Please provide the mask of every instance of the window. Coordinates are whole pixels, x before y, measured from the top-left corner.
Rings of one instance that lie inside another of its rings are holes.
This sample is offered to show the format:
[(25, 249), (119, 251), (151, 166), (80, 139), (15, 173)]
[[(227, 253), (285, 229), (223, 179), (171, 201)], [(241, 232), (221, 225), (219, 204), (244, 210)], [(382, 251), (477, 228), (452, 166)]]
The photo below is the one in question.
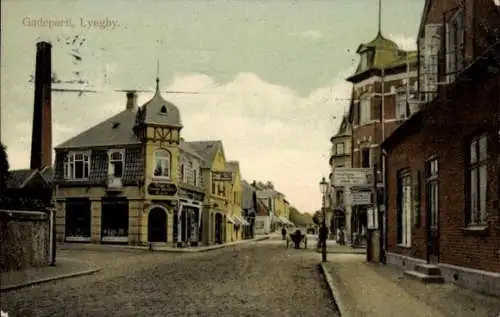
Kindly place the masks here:
[(410, 115), (409, 111), (408, 102), (409, 96), (410, 96), (415, 93), (413, 89), (408, 89), (407, 91), (407, 87), (400, 87), (396, 92), (396, 119), (406, 119)]
[(402, 171), (398, 177), (397, 200), (398, 198), (397, 207), (397, 244), (408, 247), (411, 246), (412, 205), (412, 192), (411, 175), (409, 171)]
[(118, 178), (123, 176), (124, 164), (124, 151), (122, 150), (112, 150), (108, 152), (109, 163), (108, 170), (108, 174), (110, 175)]
[(463, 9), (459, 9), (452, 17), (446, 25), (446, 73), (448, 84), (454, 81), (456, 76), (463, 68), (464, 59), (463, 55), (464, 37), (464, 13)]
[(171, 156), (169, 152), (164, 150), (160, 150), (154, 153), (154, 168), (153, 175), (154, 177), (163, 178), (170, 178)]
[(371, 99), (367, 98), (362, 98), (364, 99), (361, 99), (359, 104), (360, 112), (360, 124), (363, 124), (371, 120)]
[(223, 197), (226, 195), (226, 190), (224, 184), (225, 183), (219, 182), (217, 188), (217, 195)]
[(363, 148), (361, 151), (361, 162), (362, 168), (367, 168), (371, 167), (370, 156), (371, 158), (370, 148)]
[(197, 168), (194, 168), (193, 171), (193, 184), (194, 186), (198, 186), (198, 172)]
[(340, 190), (336, 192), (336, 199), (337, 205), (343, 205), (344, 199), (344, 192), (341, 190)]
[(486, 211), (487, 179), (487, 135), (484, 135), (474, 140), (470, 145), (469, 164), (469, 196), (470, 204), (469, 225), (481, 225), (486, 223), (487, 217)]
[(430, 24), (425, 26), (425, 36), (419, 40), (419, 63), (420, 67), (419, 72), (420, 92), (423, 93), (427, 102), (431, 101), (436, 97), (438, 80), (438, 60), (441, 43), (442, 24)]
[(368, 57), (367, 52), (365, 52), (360, 55), (360, 71), (363, 71), (367, 69), (368, 67)]
[(90, 168), (90, 151), (86, 151), (82, 152), (69, 152), (64, 163), (64, 171), (65, 179), (83, 180), (89, 178)]
[(212, 181), (211, 186), (211, 191), (214, 196), (216, 192), (216, 185), (214, 181)]
[(184, 164), (181, 164), (180, 167), (180, 180), (181, 182), (185, 182), (185, 168)]
[(437, 229), (439, 224), (439, 203), (438, 205), (439, 197), (439, 189), (438, 185), (439, 167), (437, 159), (434, 159), (427, 161), (426, 166), (427, 200), (427, 207), (429, 218), (429, 225), (431, 229)]
[(336, 155), (343, 155), (344, 153), (344, 143), (337, 143), (336, 146)]

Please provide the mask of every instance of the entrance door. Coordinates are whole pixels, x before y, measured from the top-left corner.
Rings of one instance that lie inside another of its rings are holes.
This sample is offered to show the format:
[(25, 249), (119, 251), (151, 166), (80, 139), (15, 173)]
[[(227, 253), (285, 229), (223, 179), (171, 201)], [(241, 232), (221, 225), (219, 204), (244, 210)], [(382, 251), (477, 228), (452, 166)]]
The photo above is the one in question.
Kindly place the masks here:
[(439, 203), (438, 205), (439, 198), (438, 175), (438, 163), (437, 159), (427, 161), (426, 172), (426, 185), (427, 197), (426, 201), (427, 205), (426, 207), (427, 213), (426, 227), (427, 231), (427, 259), (428, 263), (436, 264), (439, 263)]
[(219, 213), (218, 212), (215, 216), (215, 243), (217, 243), (221, 244), (222, 242), (222, 234), (223, 236), (222, 227), (222, 215)]
[(154, 208), (149, 212), (148, 219), (148, 242), (167, 242), (167, 216), (165, 211), (161, 208)]

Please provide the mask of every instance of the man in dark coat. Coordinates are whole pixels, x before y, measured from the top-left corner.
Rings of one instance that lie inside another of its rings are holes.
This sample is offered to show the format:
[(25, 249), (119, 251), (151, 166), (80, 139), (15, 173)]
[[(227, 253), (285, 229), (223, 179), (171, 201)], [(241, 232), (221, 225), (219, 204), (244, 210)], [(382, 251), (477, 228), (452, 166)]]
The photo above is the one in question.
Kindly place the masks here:
[(285, 241), (287, 231), (285, 227), (283, 225), (281, 232), (283, 241), (284, 239)]
[(325, 226), (321, 226), (319, 230), (319, 239), (318, 248), (321, 248), (323, 245), (323, 243), (326, 243), (326, 238), (327, 240), (328, 234), (329, 232), (327, 227)]

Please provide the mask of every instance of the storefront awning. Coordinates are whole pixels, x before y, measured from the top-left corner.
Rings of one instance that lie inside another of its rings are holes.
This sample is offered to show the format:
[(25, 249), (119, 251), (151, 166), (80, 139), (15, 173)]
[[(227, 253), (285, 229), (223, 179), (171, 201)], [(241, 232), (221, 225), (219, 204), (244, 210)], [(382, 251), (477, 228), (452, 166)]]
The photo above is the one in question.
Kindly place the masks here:
[(238, 224), (237, 220), (233, 217), (229, 215), (226, 215), (227, 222), (230, 223), (234, 224)]
[(234, 216), (234, 218), (236, 218), (239, 223), (240, 224), (244, 226), (248, 226), (251, 224), (247, 222), (243, 217), (239, 216)]

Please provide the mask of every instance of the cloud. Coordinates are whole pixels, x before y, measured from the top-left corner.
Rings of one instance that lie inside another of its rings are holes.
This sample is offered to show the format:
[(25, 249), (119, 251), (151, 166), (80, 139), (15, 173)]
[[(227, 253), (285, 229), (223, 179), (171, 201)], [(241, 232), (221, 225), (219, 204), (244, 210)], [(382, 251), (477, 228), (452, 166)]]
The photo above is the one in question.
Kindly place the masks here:
[(319, 39), (323, 37), (323, 35), (320, 31), (314, 30), (308, 30), (298, 33), (294, 33), (291, 35), (297, 35), (301, 37), (312, 39)]
[(413, 36), (408, 37), (408, 36), (401, 34), (391, 34), (387, 37), (393, 41), (397, 43), (401, 49), (408, 50), (417, 50), (417, 42), (415, 37)]
[[(241, 170), (244, 178), (250, 181), (255, 180), (272, 181), (299, 210), (310, 212), (320, 207), (321, 199), (317, 182), (329, 173), (328, 156), (330, 146), (329, 138), (336, 130), (347, 103), (344, 99), (350, 96), (351, 85), (343, 79), (352, 69), (342, 73), (329, 84), (315, 90), (305, 97), (301, 97), (290, 88), (266, 82), (253, 73), (238, 73), (230, 82), (218, 83), (211, 77), (204, 74), (176, 74), (174, 81), (164, 89), (175, 91), (195, 91), (201, 94), (163, 94), (164, 98), (176, 104), (181, 112), (184, 128), (181, 135), (187, 140), (196, 140), (219, 139), (223, 140), (227, 159), (240, 161)], [(124, 93), (110, 93), (103, 95), (88, 95), (79, 98), (75, 95), (55, 95), (53, 110), (53, 136), (55, 145), (124, 109), (126, 100)], [(7, 125), (5, 133), (14, 137), (6, 140), (11, 168), (24, 168), (29, 166), (29, 156), (31, 132), (31, 117), (22, 123)], [(140, 93), (137, 101), (141, 104), (152, 98), (152, 93)]]

